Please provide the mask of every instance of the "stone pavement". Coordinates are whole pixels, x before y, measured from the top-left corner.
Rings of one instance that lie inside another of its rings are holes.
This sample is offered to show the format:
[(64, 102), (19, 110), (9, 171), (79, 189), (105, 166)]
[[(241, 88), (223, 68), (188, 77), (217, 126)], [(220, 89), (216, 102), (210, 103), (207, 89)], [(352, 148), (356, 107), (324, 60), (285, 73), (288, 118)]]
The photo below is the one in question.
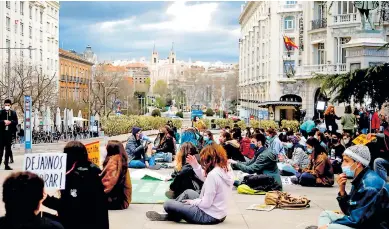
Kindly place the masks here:
[[(311, 201), (311, 208), (302, 210), (282, 210), (276, 209), (270, 212), (245, 210), (250, 205), (256, 203), (264, 203), (264, 196), (259, 196), (239, 195), (235, 189), (229, 203), (229, 213), (224, 223), (212, 226), (190, 225), (183, 223), (178, 224), (170, 222), (151, 222), (146, 218), (145, 213), (149, 210), (163, 211), (162, 205), (154, 204), (138, 204), (130, 205), (129, 209), (120, 211), (110, 211), (110, 221), (111, 229), (161, 229), (204, 228), (210, 229), (215, 228), (244, 229), (283, 229), (291, 228), (302, 229), (317, 222), (317, 218), (321, 211), (325, 210), (338, 210), (339, 208), (337, 204), (336, 197), (338, 190), (336, 186), (329, 188), (310, 188), (292, 185), (286, 185), (283, 189), (293, 195), (306, 195)], [(22, 154), (15, 156), (15, 164), (11, 165), (16, 171), (21, 170), (23, 158)], [(4, 171), (2, 166), (0, 170), (0, 183), (1, 185), (8, 174), (9, 176), (10, 171)], [(0, 216), (5, 214), (3, 202), (1, 200), (0, 207)], [(165, 175), (169, 174), (172, 170), (165, 169), (158, 171)], [(0, 201), (2, 198), (2, 191), (0, 191)], [(347, 187), (350, 188), (350, 183)]]

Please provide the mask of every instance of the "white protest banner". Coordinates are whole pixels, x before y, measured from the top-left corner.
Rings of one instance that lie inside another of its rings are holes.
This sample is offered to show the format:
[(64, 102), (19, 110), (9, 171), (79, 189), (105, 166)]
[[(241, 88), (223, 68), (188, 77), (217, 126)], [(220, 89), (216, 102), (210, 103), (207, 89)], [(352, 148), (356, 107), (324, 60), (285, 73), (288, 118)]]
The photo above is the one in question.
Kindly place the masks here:
[(25, 154), (24, 159), (23, 170), (31, 172), (36, 174), (41, 177), (44, 181), (46, 189), (52, 189), (61, 190), (65, 189), (66, 165), (66, 161), (67, 155), (64, 153), (40, 153), (36, 154)]

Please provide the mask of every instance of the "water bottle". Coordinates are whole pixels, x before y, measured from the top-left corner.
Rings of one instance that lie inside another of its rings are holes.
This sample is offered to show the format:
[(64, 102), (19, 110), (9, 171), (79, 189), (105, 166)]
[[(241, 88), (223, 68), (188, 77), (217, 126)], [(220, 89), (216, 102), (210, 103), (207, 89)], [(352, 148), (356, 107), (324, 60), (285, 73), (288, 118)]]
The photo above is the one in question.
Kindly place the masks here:
[(335, 149), (332, 149), (331, 152), (331, 159), (335, 159)]

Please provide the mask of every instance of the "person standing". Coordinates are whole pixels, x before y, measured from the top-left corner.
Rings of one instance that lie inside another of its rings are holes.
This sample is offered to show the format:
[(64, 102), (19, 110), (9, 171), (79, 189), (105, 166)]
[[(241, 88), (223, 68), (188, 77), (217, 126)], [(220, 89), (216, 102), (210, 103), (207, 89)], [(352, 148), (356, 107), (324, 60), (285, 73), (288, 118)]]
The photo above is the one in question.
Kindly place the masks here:
[(12, 170), (12, 168), (8, 166), (9, 160), (11, 157), (11, 162), (13, 161), (12, 150), (11, 148), (12, 144), (12, 139), (14, 135), (15, 133), (16, 135), (16, 129), (18, 122), (18, 120), (16, 112), (11, 110), (11, 100), (7, 99), (4, 102), (4, 110), (0, 110), (0, 166), (1, 164), (4, 152), (4, 148), (5, 150), (5, 155), (4, 160), (5, 170)]
[(379, 110), (377, 109), (375, 109), (375, 111), (372, 116), (371, 125), (371, 132), (374, 133), (378, 133), (380, 128), (380, 119), (378, 113)]
[(338, 124), (337, 126), (336, 120), (338, 120), (342, 119), (335, 114), (335, 110), (334, 106), (330, 105), (327, 109), (324, 115), (325, 122), (326, 126), (326, 129), (331, 131), (332, 133), (336, 133), (338, 129)]
[(351, 113), (351, 108), (349, 104), (345, 109), (345, 114), (341, 119), (341, 123), (343, 127), (343, 131), (348, 133), (352, 136), (354, 136), (354, 132), (356, 123), (356, 119), (354, 114)]

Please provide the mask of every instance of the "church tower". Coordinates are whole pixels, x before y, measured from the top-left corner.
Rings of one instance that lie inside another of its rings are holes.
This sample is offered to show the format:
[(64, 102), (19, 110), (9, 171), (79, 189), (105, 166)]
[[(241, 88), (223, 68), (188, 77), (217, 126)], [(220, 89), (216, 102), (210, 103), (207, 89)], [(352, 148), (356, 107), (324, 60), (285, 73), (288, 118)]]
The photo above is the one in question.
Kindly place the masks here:
[(169, 64), (175, 64), (176, 62), (176, 55), (174, 51), (174, 43), (173, 41), (171, 50), (169, 54), (169, 59), (168, 57), (169, 61)]
[(159, 58), (158, 52), (155, 50), (155, 42), (154, 44), (151, 60), (151, 64), (158, 64)]

